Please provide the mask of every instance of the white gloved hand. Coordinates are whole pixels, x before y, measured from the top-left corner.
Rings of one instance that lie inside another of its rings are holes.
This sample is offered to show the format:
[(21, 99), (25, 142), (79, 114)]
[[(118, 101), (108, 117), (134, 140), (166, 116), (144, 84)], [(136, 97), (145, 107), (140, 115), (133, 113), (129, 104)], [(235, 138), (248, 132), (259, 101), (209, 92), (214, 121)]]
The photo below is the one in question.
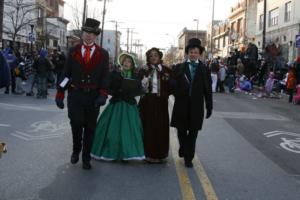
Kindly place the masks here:
[(149, 84), (149, 80), (148, 77), (144, 76), (141, 82), (142, 82), (142, 86), (144, 89), (148, 88)]

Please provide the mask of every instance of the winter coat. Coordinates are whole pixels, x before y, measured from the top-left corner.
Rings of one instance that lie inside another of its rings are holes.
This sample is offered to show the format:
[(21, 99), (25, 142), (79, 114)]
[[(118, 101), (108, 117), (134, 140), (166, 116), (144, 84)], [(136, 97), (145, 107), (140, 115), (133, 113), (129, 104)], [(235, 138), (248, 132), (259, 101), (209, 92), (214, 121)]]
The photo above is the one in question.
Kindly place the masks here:
[(287, 81), (286, 84), (286, 88), (289, 89), (295, 89), (296, 87), (296, 76), (295, 71), (294, 69), (290, 69), (288, 73)]
[(10, 70), (10, 69), (7, 63), (5, 58), (4, 57), (4, 56), (0, 50), (0, 88), (7, 86), (10, 82), (11, 77)]
[(171, 83), (172, 89), (175, 99), (172, 115), (171, 124), (172, 127), (176, 127), (177, 129), (192, 130), (201, 130), (203, 122), (204, 116), (204, 103), (205, 101), (206, 110), (212, 110), (213, 105), (212, 100), (212, 83), (210, 74), (208, 69), (201, 61), (197, 66), (194, 78), (192, 82), (190, 73), (189, 64), (186, 62), (174, 66), (171, 76)]
[(297, 85), (300, 84), (300, 63), (298, 63), (294, 66), (296, 66), (296, 77)]
[(51, 70), (51, 65), (48, 59), (43, 57), (39, 57), (35, 62), (34, 65), (34, 69), (35, 67), (38, 76), (41, 77), (48, 77), (49, 74)]

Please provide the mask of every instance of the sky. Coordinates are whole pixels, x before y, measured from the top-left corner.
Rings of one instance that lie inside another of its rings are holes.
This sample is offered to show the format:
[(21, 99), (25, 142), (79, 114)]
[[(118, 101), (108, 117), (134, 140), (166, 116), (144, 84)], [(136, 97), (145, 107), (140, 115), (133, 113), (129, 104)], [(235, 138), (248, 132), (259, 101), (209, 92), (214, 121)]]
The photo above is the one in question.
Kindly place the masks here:
[[(145, 49), (149, 49), (152, 47), (167, 48), (173, 45), (177, 46), (178, 35), (185, 27), (190, 30), (197, 30), (197, 21), (193, 21), (197, 18), (199, 22), (198, 27), (199, 30), (206, 30), (208, 25), (212, 19), (212, 0), (107, 0), (104, 29), (115, 30), (115, 23), (110, 21), (118, 21), (119, 26), (118, 29), (122, 34), (121, 39), (121, 43), (125, 44), (127, 36), (126, 28), (132, 28), (134, 41), (138, 39), (143, 44)], [(76, 15), (81, 16), (77, 19), (82, 19), (82, 14), (83, 0), (65, 0), (64, 13), (64, 17), (70, 21), (70, 25), (69, 28), (71, 28)], [(236, 4), (239, 0), (215, 0), (215, 20), (225, 20), (228, 16), (230, 12), (230, 8)], [(87, 0), (88, 10), (88, 17), (96, 18), (97, 20), (102, 21), (103, 0)]]

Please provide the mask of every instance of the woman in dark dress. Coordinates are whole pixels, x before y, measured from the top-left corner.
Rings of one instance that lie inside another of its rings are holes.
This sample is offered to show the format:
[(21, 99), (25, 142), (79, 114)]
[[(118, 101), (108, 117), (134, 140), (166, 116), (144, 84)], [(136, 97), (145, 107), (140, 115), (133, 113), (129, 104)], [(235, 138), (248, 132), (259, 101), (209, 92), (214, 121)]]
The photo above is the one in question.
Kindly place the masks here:
[(143, 126), (144, 136), (144, 146), (146, 161), (153, 163), (160, 163), (165, 161), (168, 156), (169, 144), (169, 117), (168, 108), (169, 86), (169, 80), (171, 71), (169, 68), (162, 64), (162, 59), (163, 55), (161, 51), (157, 48), (152, 48), (146, 52), (147, 61), (147, 65), (139, 71), (139, 75), (142, 80), (142, 85), (145, 90), (146, 94), (142, 96), (139, 102), (139, 106), (140, 114)]

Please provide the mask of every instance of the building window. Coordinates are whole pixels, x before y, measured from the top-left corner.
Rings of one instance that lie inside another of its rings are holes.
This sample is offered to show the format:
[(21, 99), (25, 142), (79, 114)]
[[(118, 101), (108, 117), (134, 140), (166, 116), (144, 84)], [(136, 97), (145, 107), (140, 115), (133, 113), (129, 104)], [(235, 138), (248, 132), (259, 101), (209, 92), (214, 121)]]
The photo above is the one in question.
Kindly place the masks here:
[(231, 25), (231, 32), (235, 32), (235, 23), (234, 21)]
[(221, 37), (219, 40), (219, 47), (217, 48), (222, 49), (224, 46), (224, 37)]
[(53, 45), (54, 47), (58, 47), (58, 41), (57, 40), (53, 40)]
[(230, 37), (226, 36), (225, 35), (224, 43), (226, 47), (228, 44), (228, 38)]
[(218, 39), (215, 39), (214, 41), (214, 45), (213, 49), (219, 48), (218, 47)]
[(285, 22), (289, 22), (291, 18), (291, 11), (292, 9), (291, 2), (287, 2), (285, 5)]
[(44, 16), (44, 12), (42, 8), (38, 8), (38, 18), (43, 18)]
[(277, 8), (275, 9), (274, 9), (270, 11), (269, 12), (269, 27), (275, 26), (279, 24), (278, 23), (279, 9)]
[(264, 21), (264, 15), (263, 14), (259, 16), (259, 30), (262, 30), (263, 29)]
[(284, 34), (282, 37), (283, 42), (286, 42), (287, 40), (287, 38)]
[(242, 20), (243, 19), (238, 19), (237, 24), (237, 33), (240, 33), (241, 32)]

